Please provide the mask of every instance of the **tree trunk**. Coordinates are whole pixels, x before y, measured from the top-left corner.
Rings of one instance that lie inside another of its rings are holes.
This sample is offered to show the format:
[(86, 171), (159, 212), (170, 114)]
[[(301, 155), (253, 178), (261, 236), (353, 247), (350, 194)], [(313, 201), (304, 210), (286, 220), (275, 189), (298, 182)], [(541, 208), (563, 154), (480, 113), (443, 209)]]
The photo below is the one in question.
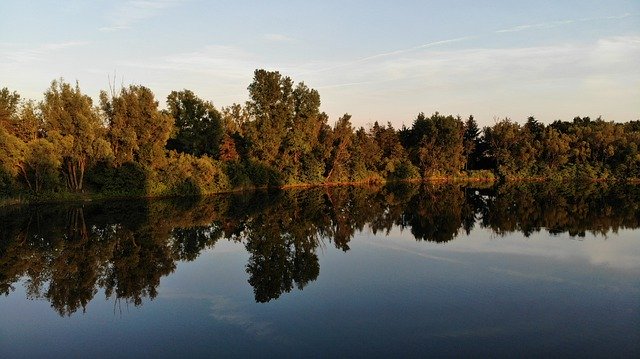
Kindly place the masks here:
[(20, 170), (30, 190), (33, 190), (32, 186), (29, 180), (28, 175), (25, 169), (23, 164), (18, 164), (17, 166)]

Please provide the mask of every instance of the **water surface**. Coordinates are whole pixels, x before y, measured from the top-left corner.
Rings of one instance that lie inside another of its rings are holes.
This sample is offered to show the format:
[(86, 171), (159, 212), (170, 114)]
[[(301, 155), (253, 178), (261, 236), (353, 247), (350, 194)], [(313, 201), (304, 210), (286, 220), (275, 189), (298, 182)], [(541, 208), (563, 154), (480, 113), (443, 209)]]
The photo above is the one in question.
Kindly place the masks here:
[(494, 188), (475, 188), (456, 185), (391, 186), (380, 188), (351, 187), (250, 193), (193, 199), (111, 202), (0, 208), (0, 316), (0, 357), (159, 357), (194, 356), (272, 357), (291, 356), (320, 357), (407, 356), (490, 356), (639, 357), (640, 345), (640, 187), (597, 184), (579, 186), (532, 184)]

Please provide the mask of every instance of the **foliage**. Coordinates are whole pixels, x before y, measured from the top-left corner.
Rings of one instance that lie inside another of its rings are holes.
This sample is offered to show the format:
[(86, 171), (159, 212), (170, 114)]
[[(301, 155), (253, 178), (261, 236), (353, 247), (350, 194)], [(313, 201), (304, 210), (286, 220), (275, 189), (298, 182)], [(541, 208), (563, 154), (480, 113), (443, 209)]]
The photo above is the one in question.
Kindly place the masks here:
[(68, 188), (73, 191), (82, 191), (85, 171), (91, 164), (110, 155), (111, 150), (104, 138), (104, 131), (96, 109), (92, 105), (91, 98), (82, 94), (78, 84), (74, 87), (62, 80), (54, 80), (44, 95), (45, 98), (40, 107), (44, 121), (44, 130), (46, 135), (60, 152), (63, 160), (62, 170)]
[(108, 124), (107, 136), (113, 153), (115, 167), (127, 162), (136, 162), (146, 167), (153, 168), (164, 164), (165, 146), (173, 130), (173, 120), (169, 115), (159, 111), (158, 104), (151, 90), (143, 86), (133, 86), (122, 88), (120, 94), (109, 97), (105, 91), (101, 92), (101, 107)]
[(64, 197), (81, 191), (99, 195), (137, 196), (200, 195), (238, 189), (306, 184), (349, 183), (379, 183), (391, 181), (440, 179), (499, 180), (623, 180), (640, 178), (640, 121), (618, 123), (584, 117), (544, 124), (532, 117), (521, 123), (505, 118), (481, 130), (472, 115), (465, 120), (449, 115), (419, 113), (409, 128), (394, 129), (391, 124), (375, 123), (365, 128), (353, 126), (350, 114), (345, 114), (330, 125), (328, 116), (320, 110), (321, 102), (319, 92), (276, 71), (256, 70), (248, 87), (249, 99), (244, 105), (235, 104), (219, 110), (189, 90), (173, 91), (167, 97), (167, 110), (161, 110), (153, 92), (145, 86), (132, 85), (110, 93), (101, 91), (99, 108), (93, 106), (92, 99), (82, 93), (77, 83), (73, 86), (63, 80), (54, 80), (39, 103), (22, 99), (18, 93), (5, 88), (0, 91), (0, 193), (9, 197), (27, 195), (42, 198), (53, 194)]
[[(167, 98), (168, 113), (172, 116), (176, 130), (175, 136), (168, 141), (167, 148), (197, 156), (207, 156), (215, 158), (219, 158), (221, 143), (224, 135), (225, 127), (223, 123), (221, 113), (217, 111), (211, 102), (204, 101), (199, 98), (190, 90), (185, 90), (181, 91), (172, 91)], [(227, 157), (233, 157), (233, 153), (225, 153)]]

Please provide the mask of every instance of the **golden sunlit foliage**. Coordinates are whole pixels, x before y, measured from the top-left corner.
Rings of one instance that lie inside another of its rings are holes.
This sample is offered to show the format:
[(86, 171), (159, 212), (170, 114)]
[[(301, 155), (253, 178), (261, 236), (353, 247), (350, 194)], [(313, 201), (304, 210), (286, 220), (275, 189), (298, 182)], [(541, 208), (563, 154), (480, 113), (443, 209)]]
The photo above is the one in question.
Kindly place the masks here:
[(435, 113), (429, 117), (420, 112), (410, 127), (398, 129), (376, 123), (367, 128), (354, 128), (349, 114), (343, 115), (331, 126), (327, 115), (320, 110), (320, 93), (275, 71), (255, 70), (253, 82), (248, 86), (249, 100), (243, 105), (235, 104), (219, 110), (189, 90), (171, 91), (166, 102), (166, 110), (162, 110), (152, 91), (144, 86), (134, 85), (109, 93), (102, 90), (98, 106), (75, 85), (54, 79), (40, 103), (21, 99), (20, 95), (5, 88), (0, 91), (0, 194), (6, 197), (27, 196), (46, 198), (67, 193), (84, 193), (108, 195), (198, 195), (251, 187), (278, 187), (287, 185), (361, 182), (378, 183), (389, 181), (443, 178), (503, 179), (611, 179), (620, 180), (640, 178), (640, 121), (617, 123), (585, 117), (545, 125), (531, 117), (522, 125), (507, 118), (480, 130), (472, 115), (468, 119)]

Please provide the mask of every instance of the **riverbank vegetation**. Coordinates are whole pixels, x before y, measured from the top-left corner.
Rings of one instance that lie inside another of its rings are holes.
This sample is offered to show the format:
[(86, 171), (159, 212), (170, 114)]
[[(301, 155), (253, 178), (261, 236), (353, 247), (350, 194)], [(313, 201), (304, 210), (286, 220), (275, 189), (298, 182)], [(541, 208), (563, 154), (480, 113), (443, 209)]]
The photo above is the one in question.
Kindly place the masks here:
[(333, 122), (320, 109), (319, 92), (276, 72), (255, 70), (253, 82), (248, 86), (249, 101), (219, 109), (189, 90), (170, 92), (163, 110), (151, 89), (137, 85), (101, 92), (97, 102), (82, 92), (78, 84), (73, 85), (61, 79), (53, 81), (40, 102), (25, 99), (6, 88), (0, 89), (0, 194), (5, 197), (34, 199), (88, 196), (159, 196), (207, 194), (249, 188), (360, 182), (379, 183), (388, 181), (462, 178), (475, 180), (560, 179), (640, 179), (640, 121), (619, 123), (579, 116), (570, 121), (556, 121), (546, 126), (531, 117), (523, 124), (507, 119), (496, 120), (496, 124), (480, 129), (472, 115), (467, 118), (436, 113), (428, 116), (420, 112), (409, 127), (395, 128), (389, 123), (355, 128), (348, 113)]

